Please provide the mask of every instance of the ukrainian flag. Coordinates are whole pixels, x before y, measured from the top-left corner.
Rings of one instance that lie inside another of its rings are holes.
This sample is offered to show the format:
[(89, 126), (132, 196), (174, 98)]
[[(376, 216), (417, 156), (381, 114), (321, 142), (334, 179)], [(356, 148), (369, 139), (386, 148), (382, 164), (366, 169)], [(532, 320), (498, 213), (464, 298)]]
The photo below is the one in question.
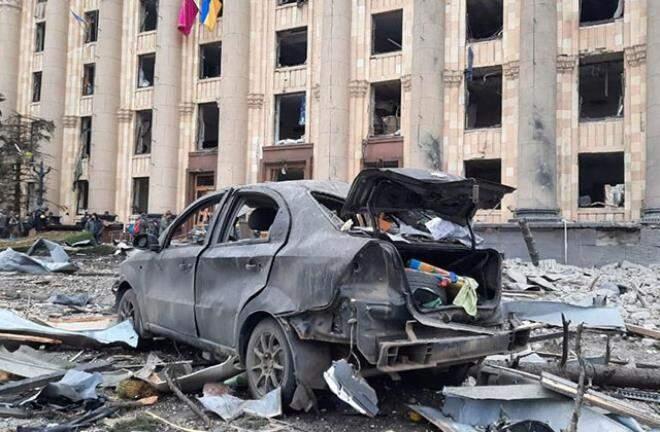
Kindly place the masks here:
[(207, 28), (212, 31), (214, 30), (217, 23), (217, 20), (223, 5), (222, 4), (221, 0), (201, 0), (200, 17), (200, 22)]

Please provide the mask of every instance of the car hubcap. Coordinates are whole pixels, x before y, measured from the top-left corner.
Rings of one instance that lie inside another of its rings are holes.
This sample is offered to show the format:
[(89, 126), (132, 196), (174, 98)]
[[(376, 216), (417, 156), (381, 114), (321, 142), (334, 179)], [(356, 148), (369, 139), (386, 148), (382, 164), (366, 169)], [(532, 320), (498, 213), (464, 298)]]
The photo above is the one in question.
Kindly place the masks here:
[(284, 369), (283, 347), (275, 335), (271, 333), (264, 332), (260, 336), (252, 351), (252, 365), (248, 371), (256, 388), (262, 396), (278, 387), (282, 384)]
[(133, 320), (134, 322), (135, 309), (133, 304), (130, 300), (126, 300), (121, 302), (121, 306), (119, 311), (119, 315), (122, 320), (122, 321), (128, 319)]

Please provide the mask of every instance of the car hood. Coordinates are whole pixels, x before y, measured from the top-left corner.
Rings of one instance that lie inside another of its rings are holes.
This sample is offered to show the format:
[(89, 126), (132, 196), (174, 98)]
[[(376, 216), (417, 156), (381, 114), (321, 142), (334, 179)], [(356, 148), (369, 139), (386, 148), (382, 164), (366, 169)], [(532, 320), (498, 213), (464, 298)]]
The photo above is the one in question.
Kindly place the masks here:
[(349, 217), (358, 213), (368, 212), (374, 216), (382, 212), (394, 212), (408, 210), (431, 210), (448, 220), (464, 226), (471, 220), (477, 210), (483, 208), (491, 208), (500, 202), (503, 196), (516, 189), (497, 183), (452, 175), (442, 172), (408, 168), (400, 169), (368, 169), (361, 172), (353, 182), (342, 210), (342, 216)]

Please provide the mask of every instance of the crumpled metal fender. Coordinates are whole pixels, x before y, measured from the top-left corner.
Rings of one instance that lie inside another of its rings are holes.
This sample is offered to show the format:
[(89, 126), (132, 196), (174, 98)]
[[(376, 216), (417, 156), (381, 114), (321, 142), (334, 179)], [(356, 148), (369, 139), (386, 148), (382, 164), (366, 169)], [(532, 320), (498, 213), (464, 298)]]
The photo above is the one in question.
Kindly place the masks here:
[[(145, 270), (155, 255), (152, 251), (138, 251), (120, 264), (119, 269), (120, 277), (117, 286), (120, 290), (123, 284), (127, 284), (136, 294), (140, 311), (145, 311), (144, 302), (144, 294), (143, 289), (146, 285), (145, 274)], [(145, 322), (148, 321), (148, 317), (143, 312), (142, 317)]]

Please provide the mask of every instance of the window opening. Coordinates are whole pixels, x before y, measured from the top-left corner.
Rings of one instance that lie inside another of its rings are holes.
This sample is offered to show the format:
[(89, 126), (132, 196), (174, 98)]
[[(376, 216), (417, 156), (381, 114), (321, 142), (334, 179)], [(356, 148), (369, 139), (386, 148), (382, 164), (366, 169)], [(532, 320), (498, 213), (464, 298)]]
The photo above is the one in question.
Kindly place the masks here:
[(376, 14), (372, 15), (372, 54), (379, 54), (402, 51), (402, 33), (403, 13), (402, 9), (394, 11)]
[(382, 82), (372, 84), (371, 96), (372, 136), (395, 135), (400, 135), (401, 103), (401, 84), (399, 80), (394, 81)]
[(140, 0), (140, 13), (139, 17), (140, 21), (140, 32), (144, 32), (153, 31), (157, 29), (158, 19), (158, 0)]
[(281, 167), (271, 171), (271, 181), (281, 182), (282, 181), (286, 181), (303, 180), (305, 177), (305, 172), (304, 167), (287, 167), (286, 164)]
[(221, 63), (222, 45), (219, 41), (215, 43), (212, 43), (200, 45), (200, 55), (199, 78), (202, 79), (221, 77)]
[(85, 32), (84, 43), (90, 43), (98, 41), (98, 20), (99, 14), (98, 10), (85, 12), (84, 17), (86, 23)]
[(95, 75), (95, 64), (85, 64), (84, 66), (83, 75), (82, 96), (94, 95)]
[(46, 22), (37, 22), (35, 30), (35, 52), (41, 52), (44, 50), (45, 42)]
[(146, 54), (138, 56), (138, 82), (137, 84), (138, 88), (143, 88), (152, 87), (154, 84), (155, 60), (155, 54)]
[(501, 37), (503, 26), (503, 0), (467, 0), (466, 5), (467, 40), (474, 41), (487, 40)]
[(198, 104), (198, 118), (197, 141), (197, 150), (213, 149), (218, 147), (219, 119), (219, 109), (217, 103), (213, 102), (213, 103)]
[(307, 60), (307, 28), (301, 28), (299, 29), (288, 30), (277, 32), (277, 52), (278, 56), (277, 67), (286, 67), (304, 65)]
[(88, 210), (89, 185), (88, 181), (84, 180), (77, 180), (76, 183), (76, 214), (82, 214)]
[(85, 117), (81, 117), (81, 127), (80, 131), (81, 143), (81, 150), (83, 158), (88, 158), (91, 153), (92, 129), (92, 117), (87, 116)]
[(580, 5), (580, 25), (593, 25), (608, 22), (623, 17), (625, 0), (581, 0)]
[(621, 117), (624, 113), (624, 84), (625, 76), (624, 72), (623, 55), (619, 52), (614, 60), (598, 61), (598, 57), (582, 59), (580, 63), (579, 79), (580, 113), (580, 119), (598, 119), (610, 117)]
[(276, 136), (275, 138), (276, 144), (282, 144), (303, 143), (306, 126), (306, 97), (305, 93), (293, 93), (291, 94), (285, 94), (276, 96)]
[(137, 177), (133, 179), (133, 190), (132, 205), (134, 214), (140, 214), (148, 212), (149, 197), (149, 177)]
[(277, 0), (279, 6), (284, 5), (292, 4), (296, 4), (298, 8), (299, 7), (302, 7), (306, 2), (307, 4), (308, 0)]
[(33, 74), (32, 91), (32, 101), (33, 103), (40, 102), (41, 96), (42, 76), (42, 72), (34, 72)]
[(186, 217), (178, 222), (171, 230), (172, 234), (169, 241), (168, 247), (183, 247), (203, 245), (209, 232), (209, 227), (211, 220), (221, 201), (223, 196), (221, 193), (214, 197), (209, 197), (208, 201), (198, 207)]
[(135, 145), (135, 155), (147, 154), (151, 153), (152, 133), (153, 115), (151, 110), (144, 110), (142, 111), (136, 111)]
[(269, 240), (270, 234), (270, 230), (274, 222), (278, 212), (278, 206), (271, 199), (263, 197), (251, 197), (242, 200), (234, 214), (229, 230), (226, 234), (226, 242), (235, 242), (249, 240), (261, 240), (265, 241)]
[(579, 182), (579, 208), (585, 208), (619, 208), (624, 206), (625, 200), (624, 152), (613, 152), (611, 153), (588, 153), (580, 154), (578, 158)]
[(481, 68), (470, 70), (466, 73), (466, 129), (472, 129), (492, 127), (501, 127), (502, 103), (502, 74), (501, 67), (494, 68)]

